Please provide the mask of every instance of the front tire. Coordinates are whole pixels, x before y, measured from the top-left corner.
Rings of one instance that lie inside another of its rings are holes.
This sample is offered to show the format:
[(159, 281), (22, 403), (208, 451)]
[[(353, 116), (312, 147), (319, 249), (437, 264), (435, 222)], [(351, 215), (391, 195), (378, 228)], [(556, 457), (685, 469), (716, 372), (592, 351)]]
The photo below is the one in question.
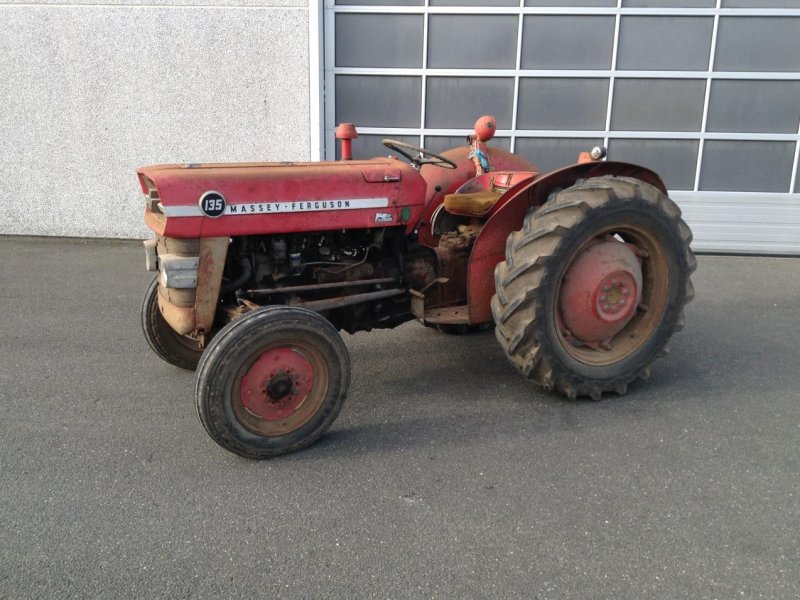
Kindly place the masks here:
[(315, 441), (329, 428), (342, 408), (350, 380), (350, 360), (346, 347), (334, 327), (317, 313), (297, 307), (273, 306), (252, 311), (226, 325), (209, 345), (198, 366), (196, 382), (196, 404), (200, 421), (212, 439), (226, 450), (247, 458), (263, 459), (307, 447)]
[[(527, 214), (523, 229), (512, 234), (507, 241), (506, 260), (498, 264), (495, 272), (496, 294), (491, 302), (497, 338), (511, 363), (524, 375), (547, 389), (553, 389), (569, 397), (588, 396), (598, 400), (606, 390), (624, 394), (630, 381), (649, 377), (651, 362), (668, 351), (667, 344), (673, 333), (683, 328), (683, 308), (695, 295), (689, 278), (697, 263), (689, 247), (692, 237), (688, 226), (681, 220), (679, 207), (656, 188), (635, 179), (608, 176), (585, 180), (570, 188), (552, 194), (548, 202)], [(589, 280), (578, 305), (567, 296), (577, 279)], [(610, 273), (596, 273), (608, 256), (616, 254), (622, 267), (613, 266)], [(573, 324), (584, 333), (570, 332)]]
[(154, 278), (146, 291), (143, 301), (141, 312), (141, 323), (145, 338), (153, 351), (163, 360), (175, 366), (189, 370), (195, 370), (203, 352), (200, 341), (190, 336), (179, 334), (172, 329), (161, 314), (158, 303), (158, 279)]

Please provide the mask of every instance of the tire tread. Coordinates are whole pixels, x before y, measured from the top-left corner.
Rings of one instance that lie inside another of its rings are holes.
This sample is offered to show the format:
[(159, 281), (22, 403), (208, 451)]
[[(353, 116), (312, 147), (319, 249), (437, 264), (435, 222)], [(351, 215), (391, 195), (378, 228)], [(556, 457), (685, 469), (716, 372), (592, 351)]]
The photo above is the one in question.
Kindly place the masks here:
[[(638, 180), (626, 177), (604, 176), (577, 182), (572, 188), (553, 191), (545, 204), (528, 212), (521, 230), (509, 235), (506, 246), (506, 260), (498, 263), (495, 272), (496, 293), (490, 304), (496, 327), (496, 337), (510, 363), (521, 373), (546, 389), (553, 389), (571, 398), (586, 396), (596, 400), (605, 392), (626, 393), (630, 382), (635, 379), (646, 379), (650, 374), (649, 362), (627, 375), (604, 380), (583, 378), (564, 368), (547, 350), (544, 341), (537, 338), (537, 321), (542, 318), (544, 302), (542, 288), (547, 279), (548, 267), (556, 258), (562, 244), (573, 229), (597, 211), (601, 211), (611, 204), (634, 199), (652, 207), (678, 234), (681, 247), (680, 257), (685, 265), (686, 276), (682, 284), (685, 290), (683, 306), (695, 296), (689, 276), (698, 266), (689, 245), (692, 239), (691, 231), (681, 218), (680, 208), (657, 188)], [(684, 318), (682, 305), (662, 342), (654, 352), (652, 360), (667, 353), (670, 336), (683, 328)]]

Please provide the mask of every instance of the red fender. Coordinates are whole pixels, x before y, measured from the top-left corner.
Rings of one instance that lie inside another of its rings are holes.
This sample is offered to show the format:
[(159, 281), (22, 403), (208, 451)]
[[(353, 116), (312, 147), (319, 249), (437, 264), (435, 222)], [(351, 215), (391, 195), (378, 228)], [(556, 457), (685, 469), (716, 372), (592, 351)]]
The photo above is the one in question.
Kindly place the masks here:
[(490, 302), (495, 293), (494, 272), (496, 264), (505, 259), (506, 241), (511, 232), (522, 229), (524, 219), (529, 209), (543, 205), (552, 191), (573, 186), (577, 180), (608, 175), (631, 177), (647, 183), (667, 194), (665, 185), (656, 173), (644, 167), (623, 162), (605, 161), (572, 165), (552, 172), (510, 189), (496, 204), (491, 215), (476, 238), (471, 254), (468, 273), (467, 289), (470, 324), (492, 321)]

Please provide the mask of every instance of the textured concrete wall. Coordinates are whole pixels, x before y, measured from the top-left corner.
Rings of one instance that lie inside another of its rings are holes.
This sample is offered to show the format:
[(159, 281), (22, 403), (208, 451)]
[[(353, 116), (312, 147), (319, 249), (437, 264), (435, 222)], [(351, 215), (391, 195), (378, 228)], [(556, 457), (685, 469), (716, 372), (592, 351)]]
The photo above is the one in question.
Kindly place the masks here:
[(307, 0), (238, 0), (148, 0), (98, 5), (92, 0), (71, 0), (69, 5), (52, 2), (13, 3), (0, 2), (0, 234), (147, 238), (149, 234), (142, 221), (143, 199), (133, 170), (140, 165), (169, 162), (291, 160), (310, 158), (308, 15)]

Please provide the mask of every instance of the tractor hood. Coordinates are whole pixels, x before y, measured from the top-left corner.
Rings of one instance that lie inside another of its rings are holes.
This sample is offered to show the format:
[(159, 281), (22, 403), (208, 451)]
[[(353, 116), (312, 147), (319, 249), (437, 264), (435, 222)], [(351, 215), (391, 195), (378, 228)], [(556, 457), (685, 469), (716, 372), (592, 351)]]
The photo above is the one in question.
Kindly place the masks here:
[(176, 237), (228, 236), (393, 226), (402, 225), (411, 226), (422, 212), (426, 188), (425, 180), (408, 164), (389, 158), (377, 158), (373, 160), (302, 163), (262, 163), (159, 165), (141, 168), (137, 171), (142, 189), (148, 198), (146, 213), (147, 223), (157, 234)]

